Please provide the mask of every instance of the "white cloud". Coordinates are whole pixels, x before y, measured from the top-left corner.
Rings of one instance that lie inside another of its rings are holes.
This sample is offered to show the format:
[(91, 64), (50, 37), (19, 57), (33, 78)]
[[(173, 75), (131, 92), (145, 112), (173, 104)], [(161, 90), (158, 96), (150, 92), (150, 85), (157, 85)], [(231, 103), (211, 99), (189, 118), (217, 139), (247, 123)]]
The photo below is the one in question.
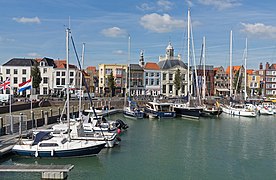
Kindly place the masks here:
[(166, 0), (159, 0), (155, 3), (143, 3), (139, 6), (135, 6), (140, 10), (144, 11), (148, 11), (155, 10), (160, 12), (161, 11), (168, 11), (172, 9), (174, 4), (173, 2)]
[(122, 50), (115, 50), (117, 51), (113, 51), (112, 53), (118, 55), (125, 55), (126, 53)]
[(186, 0), (186, 4), (187, 2), (188, 7), (193, 7), (194, 5), (192, 1), (190, 0)]
[(251, 24), (241, 23), (243, 27), (242, 31), (251, 35), (261, 38), (275, 38), (276, 40), (276, 26), (272, 26), (261, 24), (263, 23), (259, 23)]
[(206, 5), (213, 6), (218, 9), (221, 10), (222, 10), (234, 7), (236, 6), (240, 6), (242, 4), (238, 1), (240, 0), (198, 0), (200, 4)]
[(32, 53), (28, 53), (27, 56), (30, 57), (39, 57), (41, 56), (37, 53), (33, 52)]
[(13, 39), (11, 39), (0, 36), (0, 42), (7, 43), (16, 41)]
[(151, 13), (153, 14), (147, 14), (142, 17), (141, 16), (140, 23), (144, 28), (155, 32), (162, 33), (169, 32), (176, 28), (180, 28), (184, 27), (184, 22), (183, 20), (179, 20), (173, 19), (170, 15), (166, 14), (160, 15), (156, 13)]
[(13, 20), (19, 23), (35, 23), (39, 24), (41, 22), (39, 18), (38, 17), (30, 18), (23, 17), (19, 18), (13, 18)]
[(162, 9), (167, 11), (168, 10), (172, 9), (173, 3), (169, 1), (165, 0), (161, 0), (157, 1), (157, 3), (158, 7)]
[(151, 5), (147, 3), (144, 3), (139, 6), (135, 6), (140, 10), (145, 11), (153, 10), (156, 8)]
[(119, 37), (126, 36), (127, 34), (127, 32), (125, 30), (118, 27), (113, 27), (111, 28), (104, 29), (100, 32), (105, 36), (110, 37)]

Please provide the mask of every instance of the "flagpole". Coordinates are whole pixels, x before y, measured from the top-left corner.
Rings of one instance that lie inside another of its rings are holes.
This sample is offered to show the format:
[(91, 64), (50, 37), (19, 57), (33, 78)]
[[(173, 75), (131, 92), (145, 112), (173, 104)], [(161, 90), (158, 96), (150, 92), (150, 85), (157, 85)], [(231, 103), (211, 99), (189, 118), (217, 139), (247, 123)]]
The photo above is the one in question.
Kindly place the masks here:
[(30, 94), (31, 108), (31, 114), (32, 112), (32, 87), (33, 77), (31, 75), (31, 83)]
[[(9, 112), (10, 118), (11, 130), (11, 134), (13, 134), (13, 129), (12, 114), (12, 110), (11, 103), (12, 101), (11, 100), (12, 96), (11, 98), (12, 87), (10, 82), (10, 93), (9, 98), (10, 96), (9, 101)], [(11, 76), (9, 81), (11, 82)]]

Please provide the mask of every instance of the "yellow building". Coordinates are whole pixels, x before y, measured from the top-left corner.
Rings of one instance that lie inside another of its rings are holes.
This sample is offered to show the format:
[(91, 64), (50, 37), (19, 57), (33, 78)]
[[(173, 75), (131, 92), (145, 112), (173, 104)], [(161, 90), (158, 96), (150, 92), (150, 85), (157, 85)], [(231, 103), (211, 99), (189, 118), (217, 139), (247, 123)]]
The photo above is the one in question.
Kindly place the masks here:
[(114, 79), (115, 83), (115, 94), (123, 94), (126, 88), (127, 82), (126, 84), (126, 79), (127, 65), (125, 64), (99, 64), (99, 93), (103, 95), (108, 94), (112, 91), (109, 90), (108, 83), (108, 77), (111, 73), (112, 71)]
[(254, 71), (252, 70), (247, 70), (247, 86), (249, 89), (249, 93), (251, 94), (247, 94), (252, 97), (253, 96), (257, 95), (262, 92), (259, 92), (260, 88), (261, 76)]

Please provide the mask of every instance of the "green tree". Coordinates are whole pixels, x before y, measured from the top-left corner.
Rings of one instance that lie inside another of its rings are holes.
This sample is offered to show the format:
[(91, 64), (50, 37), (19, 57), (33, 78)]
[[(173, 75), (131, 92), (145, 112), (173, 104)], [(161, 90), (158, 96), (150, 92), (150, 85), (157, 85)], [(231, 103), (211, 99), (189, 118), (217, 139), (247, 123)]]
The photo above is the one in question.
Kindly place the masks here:
[(107, 82), (108, 80), (108, 84), (107, 84), (110, 90), (111, 94), (111, 96), (114, 96), (115, 82), (113, 74), (113, 72), (112, 70), (109, 76), (108, 74)]
[(177, 69), (176, 73), (175, 71), (175, 75), (174, 82), (173, 82), (177, 91), (181, 88), (181, 81), (182, 81), (180, 69)]
[(32, 68), (31, 72), (32, 80), (32, 88), (35, 89), (35, 94), (37, 93), (39, 86), (42, 80), (40, 69), (38, 68), (38, 64), (36, 63)]

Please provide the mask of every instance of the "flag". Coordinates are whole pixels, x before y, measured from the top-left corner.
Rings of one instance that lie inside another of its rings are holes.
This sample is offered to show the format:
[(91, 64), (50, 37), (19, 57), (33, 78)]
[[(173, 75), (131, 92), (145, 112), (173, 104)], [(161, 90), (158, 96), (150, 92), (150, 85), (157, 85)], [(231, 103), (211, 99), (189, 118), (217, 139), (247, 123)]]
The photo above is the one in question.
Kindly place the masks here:
[(0, 84), (0, 89), (2, 89), (7, 90), (5, 89), (10, 88), (10, 78), (8, 77), (4, 82)]
[(19, 86), (18, 93), (22, 92), (28, 89), (31, 89), (32, 87), (32, 79), (31, 78), (25, 82), (20, 83)]

